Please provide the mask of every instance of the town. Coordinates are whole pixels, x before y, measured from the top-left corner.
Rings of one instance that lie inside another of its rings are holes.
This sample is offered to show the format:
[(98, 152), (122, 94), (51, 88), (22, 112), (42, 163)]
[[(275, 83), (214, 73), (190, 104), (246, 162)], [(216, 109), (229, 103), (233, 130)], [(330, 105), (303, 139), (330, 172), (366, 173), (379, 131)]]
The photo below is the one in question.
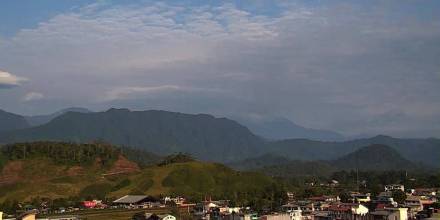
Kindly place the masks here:
[[(329, 195), (315, 196), (297, 200), (293, 192), (287, 192), (287, 202), (279, 207), (272, 207), (272, 210), (265, 210), (260, 213), (256, 212), (250, 207), (240, 207), (232, 206), (228, 200), (215, 200), (208, 196), (196, 203), (191, 203), (181, 196), (174, 197), (166, 196), (159, 198), (146, 195), (127, 195), (112, 201), (93, 200), (87, 201), (81, 201), (78, 205), (53, 209), (48, 208), (48, 203), (42, 203), (38, 207), (30, 205), (21, 206), (21, 213), (15, 216), (0, 212), (0, 220), (3, 213), (3, 220), (32, 220), (37, 219), (63, 220), (92, 219), (83, 216), (104, 213), (110, 219), (115, 215), (122, 212), (132, 213), (131, 220), (167, 220), (184, 219), (245, 220), (333, 220), (337, 219), (350, 220), (403, 220), (432, 219), (436, 216), (440, 216), (440, 207), (439, 198), (440, 188), (427, 188), (407, 189), (401, 184), (385, 185), (382, 192), (374, 198), (368, 193), (351, 192), (347, 195)], [(338, 184), (336, 180), (329, 185), (334, 186)]]

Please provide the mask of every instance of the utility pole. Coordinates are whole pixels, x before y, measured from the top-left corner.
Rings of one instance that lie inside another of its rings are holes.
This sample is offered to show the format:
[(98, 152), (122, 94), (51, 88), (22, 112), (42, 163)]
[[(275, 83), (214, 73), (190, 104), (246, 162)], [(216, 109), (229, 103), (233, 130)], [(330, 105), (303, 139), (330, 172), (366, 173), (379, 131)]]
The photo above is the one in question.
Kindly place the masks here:
[(356, 187), (358, 193), (359, 191), (359, 168), (358, 159), (358, 155), (356, 155)]

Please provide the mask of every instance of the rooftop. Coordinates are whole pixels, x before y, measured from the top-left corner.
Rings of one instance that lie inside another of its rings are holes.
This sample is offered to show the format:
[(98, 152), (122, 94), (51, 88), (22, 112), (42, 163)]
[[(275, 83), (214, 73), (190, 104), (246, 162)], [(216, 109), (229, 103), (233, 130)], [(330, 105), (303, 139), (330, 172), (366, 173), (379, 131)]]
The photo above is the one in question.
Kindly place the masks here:
[(128, 204), (137, 203), (147, 198), (149, 196), (141, 195), (126, 195), (112, 202), (115, 203), (123, 203)]

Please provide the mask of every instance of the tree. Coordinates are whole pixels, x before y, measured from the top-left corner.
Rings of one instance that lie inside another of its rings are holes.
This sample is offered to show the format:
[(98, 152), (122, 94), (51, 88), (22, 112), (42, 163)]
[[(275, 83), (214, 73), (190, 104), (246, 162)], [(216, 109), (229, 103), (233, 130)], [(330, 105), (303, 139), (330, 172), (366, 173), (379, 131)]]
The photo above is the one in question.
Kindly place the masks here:
[(342, 192), (341, 192), (339, 196), (341, 200), (341, 202), (347, 203), (350, 202), (350, 201), (352, 198), (350, 194), (348, 192), (344, 191)]
[(392, 196), (394, 200), (395, 201), (400, 204), (404, 203), (404, 202), (406, 199), (407, 198), (406, 193), (400, 190), (395, 190), (392, 192)]

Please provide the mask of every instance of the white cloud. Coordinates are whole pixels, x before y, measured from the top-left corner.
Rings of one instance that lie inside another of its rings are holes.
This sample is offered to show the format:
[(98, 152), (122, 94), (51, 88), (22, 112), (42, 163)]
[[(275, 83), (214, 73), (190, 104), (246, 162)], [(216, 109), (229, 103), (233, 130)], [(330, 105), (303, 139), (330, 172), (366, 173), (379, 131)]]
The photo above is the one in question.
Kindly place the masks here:
[(26, 102), (31, 101), (39, 100), (44, 98), (45, 97), (42, 93), (36, 92), (30, 92), (26, 94), (26, 95), (21, 99)]
[(2, 71), (0, 69), (0, 88), (8, 88), (12, 87), (19, 86), (21, 82), (27, 80), (26, 78), (16, 76), (8, 72)]

